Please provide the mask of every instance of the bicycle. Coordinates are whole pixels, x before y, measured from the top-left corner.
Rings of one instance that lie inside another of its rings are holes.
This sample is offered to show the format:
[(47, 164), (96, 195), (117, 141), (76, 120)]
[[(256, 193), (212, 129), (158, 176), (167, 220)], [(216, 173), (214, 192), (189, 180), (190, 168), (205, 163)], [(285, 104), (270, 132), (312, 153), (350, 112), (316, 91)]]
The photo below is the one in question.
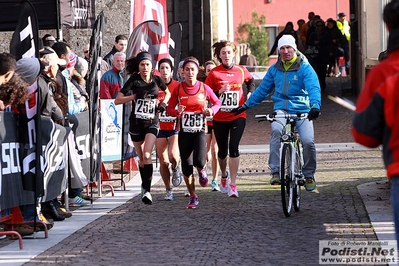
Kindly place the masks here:
[[(284, 215), (288, 218), (291, 214), (293, 209), (299, 212), (301, 196), (301, 186), (305, 186), (305, 178), (302, 172), (303, 162), (302, 152), (300, 142), (300, 138), (296, 126), (296, 122), (302, 119), (307, 119), (307, 113), (287, 114), (277, 114), (275, 113), (271, 115), (256, 115), (255, 117), (261, 121), (277, 122), (283, 126), (282, 136), (280, 140), (281, 144), (280, 151), (280, 169), (279, 174), (281, 185), (281, 190), (282, 204)], [(275, 118), (282, 118), (286, 120), (285, 124), (281, 121)]]

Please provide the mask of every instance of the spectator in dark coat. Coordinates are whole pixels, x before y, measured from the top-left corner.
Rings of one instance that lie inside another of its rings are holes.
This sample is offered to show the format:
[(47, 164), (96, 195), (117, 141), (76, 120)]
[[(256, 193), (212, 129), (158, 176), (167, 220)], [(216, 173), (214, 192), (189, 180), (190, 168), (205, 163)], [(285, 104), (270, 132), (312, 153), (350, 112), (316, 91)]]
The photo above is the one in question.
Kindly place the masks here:
[(309, 59), (312, 66), (315, 70), (319, 79), (320, 87), (323, 92), (327, 84), (325, 82), (327, 65), (329, 61), (330, 54), (332, 51), (332, 45), (331, 38), (329, 34), (325, 29), (325, 24), (323, 20), (316, 20), (316, 31), (311, 34), (308, 41), (308, 45), (313, 46), (318, 50), (318, 55)]
[(292, 22), (290, 21), (288, 22), (287, 22), (283, 31), (278, 34), (274, 43), (268, 55), (269, 56), (275, 53), (275, 51), (276, 51), (279, 39), (284, 35), (291, 35), (294, 37), (296, 45), (298, 45), (298, 37), (296, 31), (294, 30), (294, 26)]

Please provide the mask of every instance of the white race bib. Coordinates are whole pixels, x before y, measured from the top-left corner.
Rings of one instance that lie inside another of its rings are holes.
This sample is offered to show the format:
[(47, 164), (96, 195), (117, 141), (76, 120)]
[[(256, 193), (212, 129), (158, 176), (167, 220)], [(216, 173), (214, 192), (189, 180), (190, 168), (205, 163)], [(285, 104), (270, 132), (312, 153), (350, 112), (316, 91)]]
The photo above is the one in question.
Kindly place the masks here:
[(164, 112), (160, 113), (159, 117), (159, 121), (162, 122), (174, 122), (176, 119), (176, 117), (168, 116), (165, 110)]
[(185, 112), (183, 112), (181, 116), (181, 123), (182, 131), (185, 132), (190, 132), (190, 133), (203, 131), (204, 127), (204, 118), (203, 113)]
[(155, 109), (156, 104), (156, 100), (154, 99), (137, 99), (136, 101), (135, 108), (135, 112), (136, 118), (143, 119), (147, 120), (154, 119), (155, 115), (156, 107)]
[(225, 91), (220, 97), (221, 102), (221, 106), (220, 111), (226, 112), (230, 112), (233, 109), (239, 107), (239, 91)]

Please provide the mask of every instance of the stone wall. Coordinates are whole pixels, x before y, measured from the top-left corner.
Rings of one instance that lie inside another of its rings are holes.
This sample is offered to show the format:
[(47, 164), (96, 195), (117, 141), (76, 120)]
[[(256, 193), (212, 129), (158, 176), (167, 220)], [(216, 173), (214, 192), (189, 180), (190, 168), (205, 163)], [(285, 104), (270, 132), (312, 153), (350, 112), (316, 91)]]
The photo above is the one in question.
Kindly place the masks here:
[[(103, 10), (106, 18), (106, 24), (104, 30), (102, 55), (104, 56), (112, 48), (114, 41), (116, 35), (121, 34), (129, 35), (130, 11), (130, 1), (126, 0), (96, 0), (96, 16)], [(88, 29), (77, 30), (73, 29), (62, 29), (62, 36), (70, 45), (73, 51), (75, 51), (79, 56), (83, 56), (83, 46), (90, 41), (92, 30)], [(0, 32), (0, 38), (2, 41), (0, 44), (0, 52), (9, 52), (9, 43), (12, 36), (12, 32)], [(40, 37), (43, 37), (47, 32), (57, 37), (57, 30), (46, 30), (38, 32)]]
[[(197, 57), (201, 63), (212, 58), (210, 45), (212, 45), (211, 31), (210, 1), (202, 1), (192, 0), (193, 8), (191, 13), (189, 11), (189, 5), (187, 0), (167, 0), (167, 7), (168, 25), (177, 22), (181, 22), (183, 29), (182, 52), (182, 58), (192, 55)], [(112, 48), (115, 37), (119, 34), (129, 35), (130, 15), (130, 0), (96, 0), (96, 16), (103, 10), (106, 18), (106, 24), (104, 30), (102, 56), (105, 56)], [(83, 57), (83, 48), (85, 44), (89, 42), (92, 30), (90, 29), (77, 30), (73, 29), (62, 29), (62, 33), (63, 39), (69, 43), (73, 51)], [(0, 32), (0, 52), (9, 52), (9, 43), (12, 36), (12, 32)], [(56, 30), (47, 30), (39, 32), (40, 38), (47, 33), (57, 36)], [(192, 14), (192, 33), (189, 32), (189, 13)], [(191, 42), (193, 47), (190, 47), (190, 38), (193, 38)]]

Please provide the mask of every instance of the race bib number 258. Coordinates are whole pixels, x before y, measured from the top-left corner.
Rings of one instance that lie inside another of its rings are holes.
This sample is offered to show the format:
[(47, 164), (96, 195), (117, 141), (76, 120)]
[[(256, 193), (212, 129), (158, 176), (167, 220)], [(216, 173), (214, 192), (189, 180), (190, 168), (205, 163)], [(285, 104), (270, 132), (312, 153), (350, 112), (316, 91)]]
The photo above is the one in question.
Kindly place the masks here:
[(221, 106), (220, 111), (223, 111), (228, 112), (235, 108), (239, 106), (239, 91), (227, 91), (221, 95), (220, 98), (221, 102)]

